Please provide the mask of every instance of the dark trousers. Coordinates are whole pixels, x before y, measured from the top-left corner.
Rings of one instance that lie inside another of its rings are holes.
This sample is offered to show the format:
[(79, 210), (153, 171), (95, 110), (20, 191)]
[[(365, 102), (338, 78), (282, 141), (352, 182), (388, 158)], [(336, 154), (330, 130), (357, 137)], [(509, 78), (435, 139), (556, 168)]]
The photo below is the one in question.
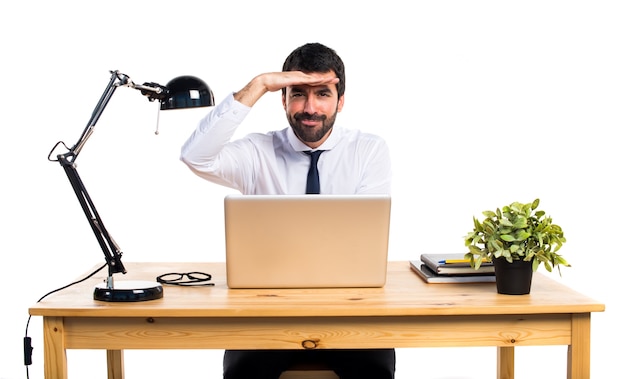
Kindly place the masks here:
[(359, 349), (357, 350), (226, 350), (224, 357), (224, 379), (278, 379), (282, 372), (290, 368), (294, 363), (309, 362), (323, 363), (330, 367), (342, 379), (394, 379), (396, 357), (394, 349)]

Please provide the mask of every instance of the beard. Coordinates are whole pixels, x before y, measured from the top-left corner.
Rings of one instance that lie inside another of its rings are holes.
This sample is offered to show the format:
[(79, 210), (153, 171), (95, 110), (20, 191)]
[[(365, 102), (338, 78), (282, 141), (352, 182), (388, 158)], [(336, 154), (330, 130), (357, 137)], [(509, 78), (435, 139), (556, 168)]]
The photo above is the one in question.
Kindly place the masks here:
[[(295, 134), (302, 142), (315, 142), (319, 141), (333, 128), (337, 113), (337, 111), (329, 117), (325, 115), (302, 113), (296, 113), (293, 115), (287, 115), (287, 119)], [(321, 127), (314, 127), (303, 126), (301, 122), (304, 120), (322, 121)]]

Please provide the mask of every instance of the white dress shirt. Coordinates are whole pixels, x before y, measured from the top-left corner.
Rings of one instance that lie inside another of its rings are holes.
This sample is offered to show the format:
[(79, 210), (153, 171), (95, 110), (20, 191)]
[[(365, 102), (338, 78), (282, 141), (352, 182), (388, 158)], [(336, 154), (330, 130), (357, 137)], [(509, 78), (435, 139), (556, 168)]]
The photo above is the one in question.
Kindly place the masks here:
[[(181, 160), (197, 175), (212, 182), (238, 190), (244, 194), (304, 194), (310, 157), (302, 152), (312, 150), (299, 140), (290, 127), (264, 134), (254, 132), (238, 140), (230, 141), (233, 135), (251, 109), (235, 100), (232, 93), (205, 116), (181, 149)], [(388, 146), (381, 137), (356, 130), (343, 129), (335, 125), (329, 137), (317, 150), (326, 150), (321, 154), (318, 164), (321, 194), (390, 194), (391, 164)]]

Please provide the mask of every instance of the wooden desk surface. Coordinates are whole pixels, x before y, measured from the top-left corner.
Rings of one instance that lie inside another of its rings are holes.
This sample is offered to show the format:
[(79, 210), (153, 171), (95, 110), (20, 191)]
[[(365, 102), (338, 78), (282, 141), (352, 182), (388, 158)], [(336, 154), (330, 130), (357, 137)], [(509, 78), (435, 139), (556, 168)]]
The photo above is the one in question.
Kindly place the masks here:
[(455, 284), (427, 284), (411, 271), (407, 261), (389, 262), (387, 284), (382, 288), (328, 289), (290, 289), (232, 290), (226, 286), (225, 263), (124, 263), (129, 274), (115, 276), (115, 280), (155, 280), (156, 276), (169, 272), (182, 272), (199, 271), (211, 273), (215, 287), (196, 287), (164, 286), (164, 298), (152, 301), (128, 303), (111, 303), (95, 301), (92, 296), (95, 285), (103, 281), (106, 276), (106, 269), (84, 282), (49, 296), (29, 309), (30, 314), (36, 316), (81, 317), (186, 317), (241, 317), (356, 316), (414, 316), (459, 315), (547, 314), (599, 312), (604, 310), (604, 305), (561, 284), (540, 273), (535, 273), (530, 295), (515, 296), (496, 294), (495, 283)]

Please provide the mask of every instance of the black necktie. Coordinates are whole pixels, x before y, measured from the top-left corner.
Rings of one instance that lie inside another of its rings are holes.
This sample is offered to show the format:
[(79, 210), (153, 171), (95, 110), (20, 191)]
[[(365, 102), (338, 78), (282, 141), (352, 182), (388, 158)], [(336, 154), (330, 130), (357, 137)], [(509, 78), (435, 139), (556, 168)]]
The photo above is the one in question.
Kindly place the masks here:
[(306, 194), (320, 194), (320, 186), (318, 170), (317, 165), (320, 154), (325, 150), (318, 150), (316, 151), (305, 151), (306, 154), (310, 155), (311, 159), (310, 167), (307, 175)]

